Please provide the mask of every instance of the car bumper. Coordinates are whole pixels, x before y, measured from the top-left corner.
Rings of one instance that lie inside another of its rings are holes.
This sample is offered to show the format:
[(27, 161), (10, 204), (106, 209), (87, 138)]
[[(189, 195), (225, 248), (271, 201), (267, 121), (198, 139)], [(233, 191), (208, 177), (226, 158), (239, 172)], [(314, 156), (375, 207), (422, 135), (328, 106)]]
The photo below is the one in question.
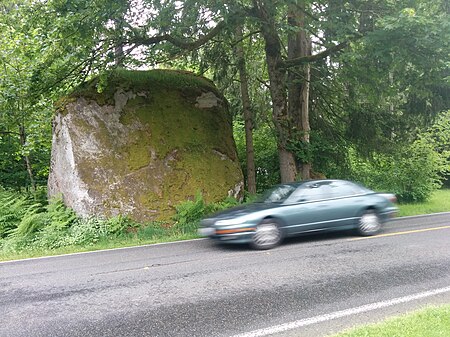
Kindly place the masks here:
[(245, 243), (250, 242), (253, 235), (255, 231), (255, 226), (246, 226), (244, 227), (236, 227), (232, 228), (228, 227), (224, 228), (208, 227), (202, 227), (198, 229), (198, 234), (204, 237), (208, 237), (215, 240), (225, 242), (241, 243)]
[(398, 208), (394, 207), (391, 207), (387, 209), (380, 213), (381, 216), (383, 221), (387, 221), (390, 219), (398, 216), (399, 212)]

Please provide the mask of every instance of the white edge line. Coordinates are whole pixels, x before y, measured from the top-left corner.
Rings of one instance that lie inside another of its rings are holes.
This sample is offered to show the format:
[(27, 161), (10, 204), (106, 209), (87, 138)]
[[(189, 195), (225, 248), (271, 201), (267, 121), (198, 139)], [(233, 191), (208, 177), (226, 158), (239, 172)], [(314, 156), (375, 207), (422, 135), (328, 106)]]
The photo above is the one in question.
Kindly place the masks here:
[(388, 300), (369, 304), (357, 307), (322, 315), (316, 316), (287, 323), (275, 326), (236, 335), (232, 337), (260, 337), (282, 332), (322, 322), (366, 312), (391, 306), (416, 300), (448, 292), (450, 292), (450, 287), (446, 287), (433, 290)]
[[(4, 261), (0, 261), (0, 264), (11, 263), (16, 262), (45, 259), (54, 258), (65, 256), (74, 256), (78, 255), (98, 253), (117, 250), (136, 249), (143, 247), (159, 246), (161, 245), (176, 244), (195, 241), (207, 240), (207, 238), (196, 238), (198, 239), (193, 239), (177, 241), (148, 244), (127, 247), (113, 248), (91, 251), (63, 254), (46, 256), (20, 259)], [(399, 217), (388, 220), (391, 222), (400, 221), (405, 219), (427, 217), (443, 215), (450, 215), (450, 212), (441, 212), (435, 213), (421, 215), (407, 216)]]
[(437, 213), (423, 214), (419, 215), (405, 216), (396, 217), (388, 220), (390, 221), (387, 222), (391, 222), (400, 221), (406, 219), (416, 218), (429, 217), (443, 215), (450, 215), (450, 212), (439, 212)]
[(145, 244), (141, 245), (125, 247), (113, 248), (81, 252), (71, 253), (45, 256), (28, 258), (4, 261), (0, 261), (0, 264), (13, 263), (25, 261), (36, 260), (48, 259), (69, 256), (74, 256), (81, 255), (98, 253), (119, 250), (129, 250), (142, 248), (149, 247), (166, 245), (175, 244), (179, 244), (187, 242), (206, 240), (208, 238), (195, 238), (197, 239), (192, 239), (177, 241), (165, 242), (149, 244)]

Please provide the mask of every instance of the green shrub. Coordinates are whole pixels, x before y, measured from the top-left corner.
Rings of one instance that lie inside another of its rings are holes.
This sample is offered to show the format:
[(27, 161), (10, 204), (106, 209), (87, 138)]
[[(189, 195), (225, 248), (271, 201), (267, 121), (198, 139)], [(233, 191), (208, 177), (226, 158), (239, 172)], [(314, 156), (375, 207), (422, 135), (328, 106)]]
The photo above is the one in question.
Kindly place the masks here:
[(95, 217), (83, 218), (85, 219), (80, 218), (75, 221), (73, 225), (69, 228), (68, 233), (64, 238), (63, 245), (91, 245), (98, 242), (102, 238), (107, 237), (109, 233), (108, 228), (107, 221), (103, 219)]
[(68, 230), (64, 228), (65, 229), (52, 226), (45, 226), (40, 230), (38, 234), (34, 237), (32, 242), (33, 248), (48, 250), (54, 249), (70, 245), (70, 243), (67, 239), (68, 234)]
[(235, 198), (231, 197), (227, 197), (222, 201), (214, 203), (211, 203), (209, 206), (209, 212), (216, 212), (233, 207), (238, 205), (241, 203)]
[(77, 218), (76, 214), (74, 213), (72, 209), (66, 207), (60, 197), (50, 199), (48, 204), (46, 208), (46, 211), (50, 220), (49, 226), (55, 229), (61, 229), (68, 228)]
[(183, 226), (196, 223), (207, 213), (211, 212), (211, 206), (208, 206), (204, 200), (202, 195), (200, 192), (196, 192), (194, 200), (187, 200), (174, 207), (177, 213), (173, 216), (173, 220)]
[(65, 234), (60, 236), (59, 241), (54, 243), (60, 246), (85, 245), (92, 245), (102, 240), (106, 240), (119, 237), (126, 233), (126, 229), (136, 227), (139, 225), (126, 217), (119, 216), (110, 219), (106, 219), (99, 217), (77, 218), (71, 226), (70, 226)]
[(194, 200), (188, 200), (176, 206), (176, 213), (173, 218), (175, 222), (175, 229), (180, 231), (184, 234), (194, 233), (198, 227), (199, 221), (208, 214), (232, 207), (238, 205), (239, 203), (235, 198), (229, 197), (220, 202), (206, 204), (201, 193), (197, 193)]
[(401, 202), (421, 202), (426, 200), (430, 197), (432, 192), (441, 186), (443, 174), (445, 171), (444, 163), (440, 154), (434, 150), (433, 146), (423, 138), (420, 138), (411, 145), (403, 148), (393, 155), (381, 154), (375, 154), (371, 160), (365, 160), (358, 157), (354, 151), (350, 152), (351, 163), (352, 171), (349, 178), (358, 181), (366, 186), (375, 190), (395, 193)]
[[(59, 221), (44, 227), (36, 234), (33, 240), (34, 246), (43, 249), (53, 249), (63, 247), (81, 245), (81, 246), (92, 245), (102, 240), (107, 240), (113, 238), (117, 238), (125, 234), (128, 228), (136, 227), (138, 225), (126, 217), (119, 216), (109, 219), (105, 219), (97, 217), (79, 218), (73, 218), (73, 212), (66, 209), (62, 209), (58, 218)], [(60, 219), (64, 212), (68, 217)]]
[(126, 216), (123, 216), (119, 215), (119, 216), (111, 218), (106, 221), (108, 234), (112, 236), (120, 236), (124, 234), (128, 231), (133, 231), (141, 226)]
[(165, 226), (165, 223), (155, 221), (146, 224), (137, 229), (136, 233), (136, 237), (139, 239), (155, 239), (162, 238), (162, 237), (170, 235), (173, 230), (174, 229), (169, 226)]

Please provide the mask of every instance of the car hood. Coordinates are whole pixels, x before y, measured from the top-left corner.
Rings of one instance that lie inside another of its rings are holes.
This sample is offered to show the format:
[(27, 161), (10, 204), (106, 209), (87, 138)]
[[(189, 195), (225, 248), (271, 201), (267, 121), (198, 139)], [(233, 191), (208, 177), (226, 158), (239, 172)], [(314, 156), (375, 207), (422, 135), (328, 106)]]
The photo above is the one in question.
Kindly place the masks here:
[(252, 213), (269, 209), (279, 207), (281, 206), (281, 204), (269, 203), (253, 203), (249, 204), (235, 207), (222, 211), (213, 214), (207, 217), (207, 219), (221, 220), (234, 218), (247, 215)]

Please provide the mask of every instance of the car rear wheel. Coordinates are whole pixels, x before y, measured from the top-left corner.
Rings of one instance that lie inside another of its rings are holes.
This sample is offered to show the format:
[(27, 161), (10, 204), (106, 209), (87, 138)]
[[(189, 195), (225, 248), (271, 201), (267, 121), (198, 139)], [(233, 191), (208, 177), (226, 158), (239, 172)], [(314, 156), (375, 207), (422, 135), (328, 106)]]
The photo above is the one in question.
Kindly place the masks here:
[(256, 226), (255, 232), (252, 239), (251, 246), (256, 249), (270, 249), (280, 244), (282, 239), (282, 235), (279, 224), (275, 219), (264, 219), (260, 224)]
[(381, 230), (381, 222), (379, 217), (375, 210), (371, 209), (368, 209), (363, 213), (359, 219), (358, 224), (357, 230), (360, 235), (365, 236), (369, 236), (374, 235), (380, 232)]

